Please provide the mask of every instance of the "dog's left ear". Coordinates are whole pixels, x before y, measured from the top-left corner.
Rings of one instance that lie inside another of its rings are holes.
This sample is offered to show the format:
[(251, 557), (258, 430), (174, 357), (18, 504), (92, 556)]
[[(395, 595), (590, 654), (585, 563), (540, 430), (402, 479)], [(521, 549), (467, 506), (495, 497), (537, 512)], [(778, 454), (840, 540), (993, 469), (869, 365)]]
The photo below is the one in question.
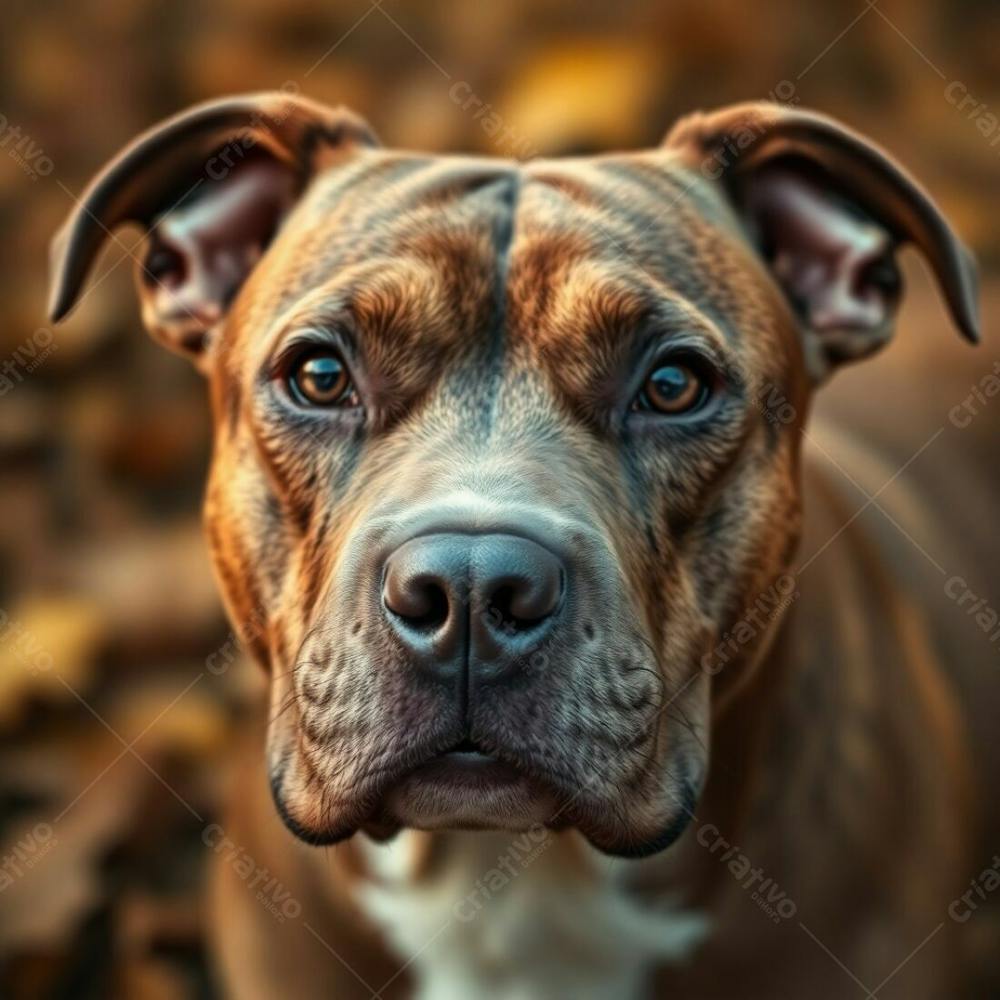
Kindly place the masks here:
[(50, 317), (57, 322), (72, 308), (98, 251), (120, 223), (136, 222), (150, 234), (136, 275), (144, 322), (153, 337), (207, 370), (212, 340), (231, 302), (313, 175), (332, 162), (345, 160), (355, 148), (378, 145), (371, 128), (353, 113), (280, 91), (240, 96), (200, 104), (161, 123), (134, 140), (95, 177), (52, 243)]
[(816, 383), (823, 380), (840, 362), (858, 359), (876, 351), (890, 338), (902, 285), (895, 258), (900, 243), (913, 242), (928, 260), (958, 328), (972, 342), (979, 341), (975, 262), (930, 197), (885, 151), (847, 128), (822, 115), (762, 102), (737, 105), (708, 114), (695, 114), (682, 119), (667, 135), (664, 145), (681, 156), (702, 175), (723, 185), (742, 217), (749, 234), (796, 313), (803, 330), (807, 364)]

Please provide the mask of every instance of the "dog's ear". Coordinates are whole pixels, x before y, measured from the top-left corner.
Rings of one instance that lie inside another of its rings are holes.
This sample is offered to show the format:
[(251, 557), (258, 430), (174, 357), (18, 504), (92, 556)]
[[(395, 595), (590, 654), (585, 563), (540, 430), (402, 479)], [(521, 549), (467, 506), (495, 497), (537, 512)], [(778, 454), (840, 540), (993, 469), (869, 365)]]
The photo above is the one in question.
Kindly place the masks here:
[(895, 258), (899, 245), (910, 241), (921, 250), (931, 267), (959, 330), (972, 342), (979, 341), (975, 262), (927, 193), (889, 155), (874, 144), (826, 116), (763, 102), (744, 104), (682, 119), (665, 138), (665, 146), (681, 155), (704, 176), (723, 185), (743, 219), (750, 235), (791, 304), (803, 328), (807, 362), (814, 380), (821, 382), (838, 363), (863, 357), (880, 348), (890, 337), (902, 286)]
[(144, 324), (157, 339), (205, 368), (209, 345), (230, 303), (314, 172), (332, 158), (342, 156), (353, 146), (374, 146), (378, 142), (369, 127), (353, 114), (281, 91), (207, 102), (171, 118), (136, 138), (95, 177), (51, 245), (51, 320), (59, 321), (74, 306), (95, 256), (116, 227), (125, 222), (139, 223), (148, 234), (137, 275)]

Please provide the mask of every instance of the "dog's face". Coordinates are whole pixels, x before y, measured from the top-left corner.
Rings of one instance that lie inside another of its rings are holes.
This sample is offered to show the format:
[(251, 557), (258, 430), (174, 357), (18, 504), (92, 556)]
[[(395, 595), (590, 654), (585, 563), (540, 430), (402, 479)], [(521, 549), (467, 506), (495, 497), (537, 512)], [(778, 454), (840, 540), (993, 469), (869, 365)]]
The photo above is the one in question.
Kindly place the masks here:
[[(718, 154), (721, 116), (687, 123), (658, 151), (531, 164), (399, 154), (375, 149), (361, 124), (297, 100), (292, 110), (264, 109), (267, 140), (245, 145), (233, 170), (175, 208), (172, 200), (191, 183), (190, 165), (147, 173), (157, 132), (126, 153), (89, 192), (93, 214), (157, 221), (140, 281), (146, 321), (161, 338), (195, 355), (211, 380), (217, 437), (205, 514), (218, 570), (233, 618), (272, 676), (268, 758), (275, 800), (291, 829), (313, 842), (329, 842), (363, 828), (380, 837), (400, 828), (574, 826), (604, 851), (638, 855), (665, 847), (684, 829), (707, 773), (711, 714), (727, 684), (754, 668), (779, 616), (745, 613), (787, 577), (799, 530), (798, 454), (810, 390), (837, 361), (867, 353), (885, 339), (899, 287), (891, 257), (899, 238), (910, 237), (928, 252), (961, 324), (972, 329), (968, 265), (951, 233), (904, 226), (915, 207), (940, 223), (934, 207), (878, 154), (824, 120), (805, 118), (816, 132), (841, 137), (866, 213), (827, 188), (837, 161), (804, 162), (805, 148), (772, 145), (780, 114), (745, 108), (759, 132), (736, 177)], [(63, 247), (63, 300), (76, 294), (88, 224), (77, 218)], [(228, 141), (203, 124), (209, 108), (165, 127), (195, 137), (201, 164)]]
[[(520, 168), (371, 151), (344, 170), (319, 177), (290, 218), (223, 331), (213, 378), (221, 428), (209, 495), (209, 528), (226, 578), (241, 577), (267, 615), (273, 685), (270, 759), (278, 798), (290, 819), (311, 837), (338, 836), (358, 826), (577, 824), (597, 843), (621, 850), (653, 844), (687, 820), (706, 770), (709, 679), (701, 661), (742, 612), (744, 595), (764, 591), (787, 568), (798, 524), (795, 472), (799, 421), (773, 425), (754, 404), (772, 386), (802, 412), (801, 347), (784, 302), (758, 281), (750, 249), (736, 237), (720, 199), (689, 194), (669, 212), (658, 211), (687, 179), (660, 156)], [(509, 766), (442, 754), (467, 746)]]

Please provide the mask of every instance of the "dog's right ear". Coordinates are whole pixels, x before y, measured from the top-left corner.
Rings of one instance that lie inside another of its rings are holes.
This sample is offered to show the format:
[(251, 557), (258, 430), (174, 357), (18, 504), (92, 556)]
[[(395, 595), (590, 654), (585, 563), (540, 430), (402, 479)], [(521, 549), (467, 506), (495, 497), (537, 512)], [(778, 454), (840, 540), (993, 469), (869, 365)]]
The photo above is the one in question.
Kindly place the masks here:
[(204, 371), (211, 342), (232, 300), (315, 171), (355, 147), (378, 145), (369, 126), (351, 113), (279, 91), (214, 101), (198, 105), (152, 128), (132, 142), (95, 177), (52, 243), (49, 315), (56, 322), (72, 310), (98, 251), (120, 223), (138, 222), (149, 234), (137, 275), (144, 322), (152, 335), (170, 348), (193, 359)]

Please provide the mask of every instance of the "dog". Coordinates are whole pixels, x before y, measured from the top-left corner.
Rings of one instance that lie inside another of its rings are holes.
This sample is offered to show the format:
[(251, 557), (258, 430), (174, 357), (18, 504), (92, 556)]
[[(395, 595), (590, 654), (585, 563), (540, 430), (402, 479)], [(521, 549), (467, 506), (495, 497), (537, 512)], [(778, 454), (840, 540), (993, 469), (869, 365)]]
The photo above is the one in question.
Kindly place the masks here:
[[(763, 102), (684, 117), (657, 149), (532, 162), (387, 151), (357, 115), (280, 91), (214, 101), (181, 113), (134, 140), (90, 185), (53, 243), (51, 317), (59, 321), (77, 301), (96, 253), (119, 224), (136, 223), (149, 234), (136, 277), (144, 325), (207, 376), (216, 428), (204, 519), (227, 611), (269, 681), (260, 727), (247, 735), (228, 813), (203, 834), (213, 859), (213, 941), (225, 987), (234, 998), (311, 997), (952, 997), (997, 988), (989, 887), (974, 881), (1000, 843), (997, 817), (976, 790), (996, 787), (1000, 768), (983, 681), (993, 651), (933, 580), (933, 601), (913, 524), (943, 528), (958, 506), (937, 488), (938, 512), (880, 494), (915, 457), (911, 418), (895, 412), (868, 428), (870, 440), (834, 439), (807, 423), (814, 394), (837, 369), (887, 345), (902, 292), (896, 253), (909, 243), (924, 255), (959, 334), (979, 340), (975, 262), (928, 194), (881, 148), (824, 115)], [(886, 517), (862, 530), (840, 474), (818, 450), (824, 445)], [(996, 546), (970, 529), (959, 540), (977, 566)], [(941, 477), (977, 496), (951, 463)]]

